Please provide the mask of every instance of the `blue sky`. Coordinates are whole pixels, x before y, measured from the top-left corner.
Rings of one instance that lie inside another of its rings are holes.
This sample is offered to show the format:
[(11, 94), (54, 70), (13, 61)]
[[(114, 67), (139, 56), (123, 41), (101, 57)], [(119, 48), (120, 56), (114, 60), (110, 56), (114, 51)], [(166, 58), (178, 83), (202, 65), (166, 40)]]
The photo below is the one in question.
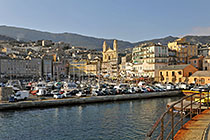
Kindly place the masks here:
[(210, 7), (209, 9), (210, 1), (208, 0), (132, 0), (0, 0), (0, 25), (4, 25), (21, 27), (57, 33), (64, 32), (76, 33), (95, 37), (111, 39), (119, 39), (133, 42), (150, 39), (164, 37), (169, 35), (181, 37), (188, 34), (199, 35), (210, 35)]

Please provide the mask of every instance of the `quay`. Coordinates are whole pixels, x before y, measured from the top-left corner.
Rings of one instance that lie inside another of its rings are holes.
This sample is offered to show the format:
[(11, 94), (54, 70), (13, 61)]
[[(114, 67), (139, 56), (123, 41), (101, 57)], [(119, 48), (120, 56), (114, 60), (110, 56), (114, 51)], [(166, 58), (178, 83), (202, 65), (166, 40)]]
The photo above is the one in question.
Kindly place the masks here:
[(143, 99), (150, 98), (167, 97), (178, 96), (182, 95), (181, 91), (179, 90), (175, 91), (157, 92), (140, 93), (136, 94), (112, 95), (106, 96), (97, 96), (74, 98), (55, 99), (46, 99), (35, 101), (21, 101), (13, 103), (5, 102), (0, 103), (0, 110), (16, 109), (33, 108), (53, 107), (58, 106), (70, 105), (74, 105), (90, 103), (106, 102), (117, 101), (126, 100)]
[(174, 137), (174, 140), (205, 140), (209, 140), (210, 138), (210, 131), (209, 133), (210, 125), (210, 110), (208, 109), (204, 111), (201, 114), (197, 115), (194, 117), (184, 125), (182, 129), (179, 130)]

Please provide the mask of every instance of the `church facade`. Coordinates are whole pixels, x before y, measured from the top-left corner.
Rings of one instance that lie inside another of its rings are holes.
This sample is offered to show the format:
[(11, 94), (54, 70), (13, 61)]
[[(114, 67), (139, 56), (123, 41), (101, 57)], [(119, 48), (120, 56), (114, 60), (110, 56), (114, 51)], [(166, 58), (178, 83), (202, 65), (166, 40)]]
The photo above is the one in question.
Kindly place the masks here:
[(111, 78), (112, 77), (117, 77), (119, 73), (118, 74), (119, 69), (118, 56), (118, 47), (117, 40), (114, 40), (113, 44), (113, 48), (112, 50), (109, 46), (108, 48), (106, 41), (104, 41), (103, 46), (103, 50), (102, 55), (103, 53), (102, 69), (102, 74), (105, 76), (107, 76)]

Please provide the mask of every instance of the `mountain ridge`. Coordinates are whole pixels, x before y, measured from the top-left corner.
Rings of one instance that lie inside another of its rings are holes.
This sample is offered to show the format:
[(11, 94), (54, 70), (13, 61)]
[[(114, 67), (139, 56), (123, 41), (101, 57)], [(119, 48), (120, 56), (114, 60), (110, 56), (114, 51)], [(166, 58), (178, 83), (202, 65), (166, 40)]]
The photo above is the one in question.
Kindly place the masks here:
[[(42, 31), (31, 29), (2, 25), (1, 27), (0, 25), (0, 35), (1, 35), (18, 40), (26, 41), (47, 40), (51, 40), (55, 42), (63, 41), (64, 42), (69, 43), (74, 46), (85, 47), (89, 49), (96, 49), (101, 50), (102, 48), (103, 42), (106, 41), (108, 46), (112, 46), (113, 40), (115, 39), (110, 39), (100, 38), (82, 35), (75, 33), (66, 33), (68, 32), (60, 33), (53, 33), (46, 31)], [(156, 39), (146, 40), (132, 43), (128, 41), (118, 40), (119, 50), (123, 50), (127, 48), (133, 48), (133, 47), (143, 43), (151, 42), (156, 43), (160, 43), (166, 46), (168, 42), (171, 42), (177, 39), (178, 39), (178, 37), (168, 36), (166, 37)], [(210, 43), (210, 36), (197, 36), (187, 35), (185, 37), (187, 41), (195, 44), (200, 43), (204, 44), (206, 43)]]

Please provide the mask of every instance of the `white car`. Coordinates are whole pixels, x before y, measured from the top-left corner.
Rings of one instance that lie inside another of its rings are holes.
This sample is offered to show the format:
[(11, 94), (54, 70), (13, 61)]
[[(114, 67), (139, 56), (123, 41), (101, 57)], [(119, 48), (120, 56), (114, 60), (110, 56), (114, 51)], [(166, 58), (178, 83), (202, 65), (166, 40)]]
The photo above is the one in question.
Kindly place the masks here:
[(182, 89), (187, 89), (187, 85), (183, 83), (181, 83), (180, 85), (179, 83), (179, 88)]
[(9, 102), (12, 102), (20, 100), (26, 100), (29, 96), (29, 92), (25, 90), (21, 91), (19, 91), (13, 95), (12, 94), (9, 100)]
[(60, 99), (64, 97), (64, 95), (59, 93), (55, 94), (52, 96), (56, 99)]
[(85, 97), (87, 95), (85, 94), (80, 91), (80, 92), (77, 93), (76, 96), (81, 97)]
[(169, 84), (167, 84), (166, 87), (167, 90), (174, 90), (175, 88), (173, 85)]

